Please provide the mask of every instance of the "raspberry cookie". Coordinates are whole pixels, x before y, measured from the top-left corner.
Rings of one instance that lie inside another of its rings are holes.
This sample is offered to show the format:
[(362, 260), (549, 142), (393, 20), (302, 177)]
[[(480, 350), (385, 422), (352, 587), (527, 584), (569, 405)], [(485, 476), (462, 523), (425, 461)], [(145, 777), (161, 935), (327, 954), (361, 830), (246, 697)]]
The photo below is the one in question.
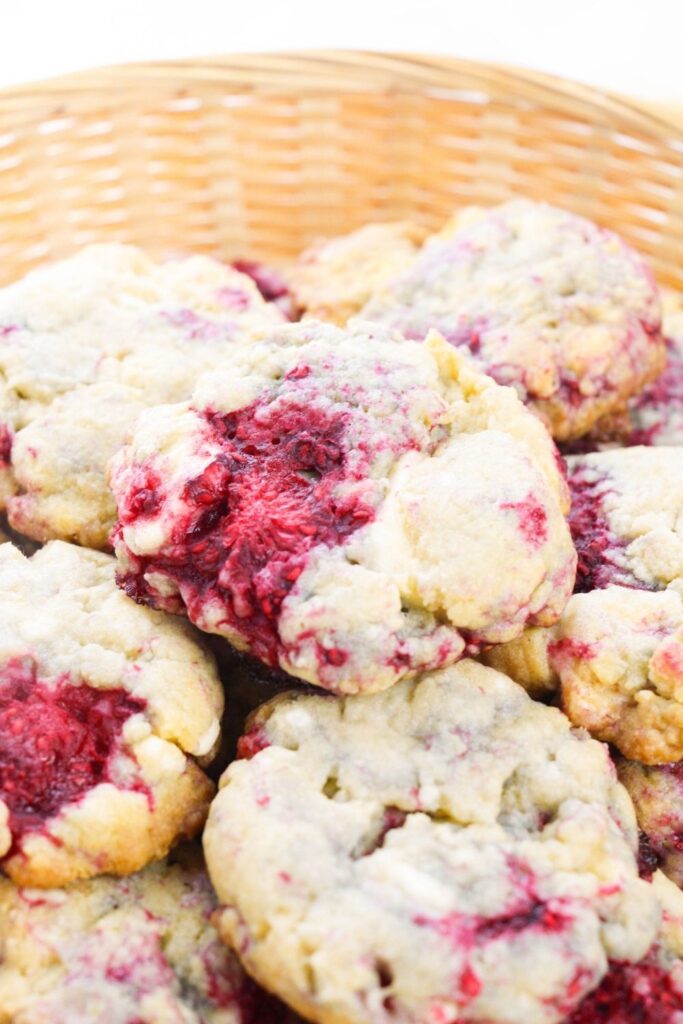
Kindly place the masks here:
[(175, 864), (159, 863), (125, 879), (106, 877), (77, 883), (65, 890), (16, 889), (9, 882), (0, 882), (0, 1024), (81, 1024), (99, 1022), (121, 1024), (294, 1024), (295, 1017), (247, 978), (237, 960), (221, 942), (209, 919), (216, 905), (198, 852), (186, 849)]
[(525, 200), (514, 200), (492, 209), (467, 208), (456, 216), (444, 231), (428, 240), (412, 266), (374, 294), (361, 312), (365, 318), (391, 325), (410, 338), (422, 339), (430, 327), (439, 330), (449, 342), (468, 351), (477, 364), (500, 383), (513, 385), (560, 441), (584, 435), (600, 418), (621, 406), (659, 373), (664, 364), (664, 345), (660, 330), (660, 307), (656, 286), (644, 262), (618, 236), (586, 220), (550, 206)]
[(683, 761), (672, 764), (644, 765), (637, 762), (620, 759), (617, 764), (620, 779), (632, 798), (635, 807), (638, 823), (642, 833), (641, 846), (645, 868), (651, 870), (658, 866), (679, 886), (683, 889)]
[(304, 252), (287, 274), (296, 307), (309, 316), (343, 325), (363, 307), (375, 291), (411, 266), (424, 236), (424, 231), (415, 224), (407, 221), (369, 224), (347, 235), (318, 242)]
[(615, 585), (655, 590), (670, 588), (683, 595), (683, 448), (647, 448), (640, 446), (568, 458), (568, 479), (572, 498), (570, 523), (578, 554), (576, 591), (583, 592)]
[(683, 1019), (683, 894), (664, 876), (658, 872), (653, 879), (653, 886), (663, 908), (662, 924), (657, 940), (644, 960), (636, 964), (626, 963), (614, 963), (597, 989), (588, 995), (568, 1020), (566, 1024), (680, 1024)]
[(435, 334), (422, 345), (365, 324), (348, 331), (309, 321), (263, 333), (233, 359), (229, 373), (206, 376), (190, 402), (149, 410), (140, 417), (131, 443), (112, 461), (111, 480), (120, 519), (113, 538), (120, 564), (119, 583), (134, 599), (171, 612), (183, 612), (203, 630), (223, 635), (237, 647), (308, 682), (339, 692), (380, 690), (413, 672), (454, 662), (467, 650), (516, 637), (526, 624), (555, 622), (573, 586), (575, 554), (563, 516), (565, 485), (550, 437), (513, 393), (467, 367), (457, 352)]
[(136, 248), (117, 245), (90, 246), (71, 258), (36, 271), (0, 292), (0, 499), (6, 506), (11, 525), (40, 541), (57, 537), (96, 547), (105, 546), (115, 513), (105, 477), (106, 462), (121, 444), (140, 409), (162, 402), (188, 398), (199, 374), (223, 364), (254, 327), (282, 322), (275, 306), (264, 301), (252, 279), (203, 255), (157, 264)]
[(341, 1024), (389, 1020), (501, 1024), (557, 1024), (604, 978), (610, 960), (634, 962), (645, 956), (656, 935), (660, 911), (650, 886), (637, 876), (635, 822), (630, 801), (618, 782), (606, 748), (575, 732), (561, 712), (534, 702), (508, 678), (467, 659), (456, 666), (404, 682), (383, 694), (335, 700), (323, 695), (278, 697), (258, 711), (239, 747), (244, 759), (233, 763), (224, 775), (203, 836), (208, 868), (222, 908), (217, 920), (219, 931), (254, 976), (312, 1022)]
[(179, 838), (194, 835), (202, 825), (214, 788), (199, 765), (209, 761), (217, 745), (223, 697), (213, 660), (195, 638), (188, 625), (134, 605), (114, 585), (114, 560), (106, 555), (53, 541), (28, 559), (9, 543), (0, 547), (0, 866), (18, 885), (51, 886), (106, 872), (128, 873), (165, 854)]

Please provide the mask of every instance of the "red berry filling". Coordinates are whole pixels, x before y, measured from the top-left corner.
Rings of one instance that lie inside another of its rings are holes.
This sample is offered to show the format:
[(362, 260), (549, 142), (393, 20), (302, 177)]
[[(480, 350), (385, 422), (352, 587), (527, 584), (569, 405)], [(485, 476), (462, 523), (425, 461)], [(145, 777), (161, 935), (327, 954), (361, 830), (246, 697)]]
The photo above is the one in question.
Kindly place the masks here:
[(37, 831), (65, 806), (76, 801), (100, 783), (110, 781), (109, 770), (112, 756), (118, 751), (122, 727), (130, 716), (144, 710), (145, 702), (131, 696), (122, 689), (98, 690), (83, 684), (70, 684), (66, 675), (50, 685), (38, 678), (36, 663), (31, 657), (9, 660), (0, 671), (0, 796), (9, 809), (9, 824), (15, 846), (26, 833)]
[(547, 514), (544, 507), (533, 494), (529, 494), (523, 501), (504, 503), (501, 508), (515, 512), (518, 518), (519, 530), (530, 548), (537, 550), (547, 541), (548, 533)]
[(678, 1024), (683, 1007), (683, 989), (674, 986), (672, 974), (651, 958), (638, 964), (614, 963), (597, 989), (590, 993), (568, 1019), (567, 1024)]
[(0, 467), (6, 467), (10, 465), (13, 440), (13, 435), (9, 428), (4, 424), (0, 424)]
[(569, 523), (578, 558), (575, 592), (582, 593), (615, 585), (639, 589), (653, 589), (630, 572), (625, 563), (625, 544), (611, 529), (604, 506), (604, 499), (610, 492), (608, 478), (598, 477), (580, 463), (569, 471), (568, 480), (572, 499)]
[(246, 260), (238, 260), (232, 264), (234, 268), (250, 277), (256, 285), (262, 297), (268, 302), (274, 303), (287, 318), (293, 320), (296, 312), (292, 295), (285, 279), (278, 271), (259, 262)]
[(667, 364), (661, 375), (635, 399), (632, 406), (637, 418), (639, 413), (650, 414), (658, 417), (652, 424), (633, 431), (628, 440), (629, 445), (656, 445), (658, 436), (667, 426), (667, 417), (675, 415), (683, 417), (683, 345), (666, 338), (667, 350)]
[[(121, 576), (118, 581), (132, 598), (154, 604), (155, 598), (142, 578), (145, 572), (159, 572), (176, 581), (191, 620), (198, 621), (207, 602), (220, 604), (224, 622), (248, 641), (252, 653), (270, 665), (277, 664), (280, 646), (277, 623), (282, 604), (304, 569), (308, 554), (315, 545), (336, 546), (374, 518), (373, 508), (347, 487), (343, 494), (341, 486), (362, 478), (360, 472), (349, 470), (345, 439), (350, 413), (303, 403), (256, 403), (229, 415), (206, 414), (209, 444), (221, 453), (196, 477), (187, 482), (182, 496), (186, 510), (174, 533), (173, 542), (160, 556), (136, 559), (136, 572)], [(119, 507), (120, 522), (126, 525), (158, 508), (159, 502), (149, 488), (150, 474), (145, 474), (140, 489), (131, 488)], [(342, 652), (320, 648), (321, 661), (339, 664)], [(301, 367), (288, 374), (290, 380), (306, 379), (307, 367)]]

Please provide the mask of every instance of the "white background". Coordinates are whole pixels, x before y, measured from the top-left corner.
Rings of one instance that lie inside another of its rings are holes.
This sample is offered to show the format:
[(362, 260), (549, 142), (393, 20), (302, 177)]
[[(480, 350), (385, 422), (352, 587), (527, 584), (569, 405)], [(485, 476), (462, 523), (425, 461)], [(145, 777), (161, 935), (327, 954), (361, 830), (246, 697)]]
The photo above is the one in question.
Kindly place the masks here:
[(683, 0), (0, 0), (0, 87), (103, 64), (226, 52), (323, 47), (438, 52), (476, 59), (495, 60), (532, 67), (661, 102), (683, 102)]

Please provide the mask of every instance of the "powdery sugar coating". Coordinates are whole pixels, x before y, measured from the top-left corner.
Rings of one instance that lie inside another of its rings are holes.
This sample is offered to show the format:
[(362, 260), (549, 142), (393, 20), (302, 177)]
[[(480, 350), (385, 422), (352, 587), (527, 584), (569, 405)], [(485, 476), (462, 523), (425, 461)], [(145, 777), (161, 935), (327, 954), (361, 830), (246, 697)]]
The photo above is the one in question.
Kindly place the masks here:
[(663, 303), (663, 323), (662, 328), (666, 341), (666, 367), (659, 377), (632, 401), (630, 409), (632, 430), (627, 443), (662, 446), (674, 445), (683, 446), (683, 312), (680, 295), (665, 292)]
[(568, 440), (585, 434), (600, 418), (621, 406), (659, 373), (664, 363), (664, 347), (660, 331), (660, 309), (656, 286), (643, 261), (619, 237), (579, 217), (540, 203), (517, 199), (492, 209), (466, 208), (439, 234), (429, 240), (411, 267), (377, 291), (362, 310), (363, 317), (389, 324), (411, 338), (423, 338), (430, 327), (439, 330), (451, 343), (467, 350), (481, 368), (502, 384), (512, 384), (541, 417), (557, 439)]
[(555, 621), (572, 587), (575, 556), (562, 513), (567, 495), (553, 447), (543, 429), (510, 392), (466, 368), (456, 352), (435, 335), (422, 346), (365, 325), (348, 332), (313, 322), (263, 333), (234, 360), (229, 373), (204, 378), (191, 403), (162, 407), (141, 416), (131, 444), (112, 463), (111, 482), (120, 515), (114, 542), (120, 563), (119, 584), (135, 599), (172, 612), (185, 611), (194, 623), (300, 678), (336, 691), (379, 690), (414, 671), (450, 663), (482, 643), (510, 639), (528, 622)]
[(297, 261), (286, 273), (296, 305), (308, 316), (343, 326), (350, 318), (358, 313), (376, 290), (410, 267), (414, 263), (418, 248), (424, 237), (424, 231), (410, 221), (368, 224), (346, 235), (319, 241), (303, 252)]
[(53, 541), (28, 560), (11, 544), (0, 545), (0, 868), (19, 884), (49, 886), (106, 872), (127, 873), (166, 853), (177, 839), (195, 834), (201, 826), (214, 789), (199, 765), (211, 759), (218, 741), (223, 696), (213, 661), (192, 635), (188, 626), (130, 603), (115, 586), (113, 558)]
[(207, 864), (222, 907), (217, 927), (248, 969), (305, 1017), (317, 1022), (439, 1021), (443, 1024), (559, 1024), (602, 979), (611, 960), (634, 962), (646, 955), (658, 927), (658, 906), (650, 886), (637, 878), (634, 813), (603, 747), (572, 731), (562, 713), (536, 703), (507, 678), (469, 660), (396, 686), (384, 694), (334, 700), (325, 696), (282, 695), (257, 712), (242, 750), (250, 758), (233, 763), (224, 775), (204, 835)]
[(252, 328), (281, 322), (282, 315), (273, 303), (265, 303), (252, 279), (208, 257), (196, 256), (157, 264), (133, 246), (91, 245), (72, 257), (40, 269), (0, 293), (0, 497), (14, 528), (40, 541), (53, 537), (76, 540), (87, 546), (104, 547), (114, 519), (113, 503), (105, 483), (106, 462), (122, 443), (140, 410), (151, 405), (188, 398), (199, 374), (226, 363), (236, 346), (246, 341)]
[(294, 1024), (296, 1018), (247, 978), (234, 956), (221, 944), (209, 918), (216, 904), (200, 858), (194, 850), (185, 850), (179, 863), (159, 863), (125, 879), (102, 878), (76, 884), (65, 890), (14, 889), (8, 882), (0, 883), (0, 1024), (77, 1024), (105, 1020), (109, 1024)]

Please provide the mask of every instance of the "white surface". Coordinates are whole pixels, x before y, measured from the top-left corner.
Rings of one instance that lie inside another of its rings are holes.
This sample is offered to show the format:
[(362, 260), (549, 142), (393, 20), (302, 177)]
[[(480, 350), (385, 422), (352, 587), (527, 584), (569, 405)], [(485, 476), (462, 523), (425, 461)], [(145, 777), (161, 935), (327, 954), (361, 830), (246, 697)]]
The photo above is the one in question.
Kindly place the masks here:
[(654, 100), (683, 102), (683, 0), (238, 0), (0, 0), (4, 16), (0, 44), (0, 85), (8, 85), (104, 64), (211, 53), (322, 47), (440, 52), (475, 59), (498, 60), (548, 71)]

